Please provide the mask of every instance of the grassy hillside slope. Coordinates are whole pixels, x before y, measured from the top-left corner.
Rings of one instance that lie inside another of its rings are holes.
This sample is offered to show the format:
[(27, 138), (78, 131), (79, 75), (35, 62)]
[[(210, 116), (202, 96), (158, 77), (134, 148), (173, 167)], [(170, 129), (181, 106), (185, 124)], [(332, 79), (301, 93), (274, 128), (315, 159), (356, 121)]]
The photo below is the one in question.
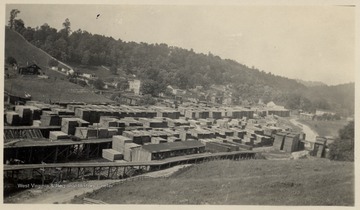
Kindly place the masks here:
[(96, 94), (87, 89), (77, 85), (64, 80), (52, 78), (48, 79), (42, 79), (35, 77), (17, 77), (19, 78), (9, 79), (5, 80), (5, 90), (10, 92), (16, 95), (23, 96), (25, 92), (32, 95), (32, 100), (42, 101), (47, 102), (56, 102), (60, 101), (67, 102), (75, 101), (77, 102), (94, 103), (111, 102), (111, 100), (104, 97)]
[(28, 63), (30, 64), (35, 63), (41, 67), (42, 68), (48, 65), (48, 63), (51, 58), (49, 55), (26, 41), (22, 36), (15, 32), (7, 28), (5, 28), (5, 58), (9, 57), (10, 56), (14, 57), (17, 61), (19, 66), (24, 66)]
[[(351, 162), (333, 162), (323, 159), (309, 160), (311, 159), (304, 159), (300, 160), (278, 160), (274, 161), (266, 160), (232, 161), (215, 161), (193, 166), (189, 169), (180, 173), (174, 175), (170, 178), (166, 179), (153, 179), (122, 183), (110, 188), (105, 188), (85, 196), (95, 199), (101, 200), (108, 203), (115, 204), (211, 204), (218, 205), (225, 204), (248, 205), (328, 205), (349, 206), (354, 205), (354, 164)], [(80, 199), (75, 199), (74, 203), (80, 202)]]
[(95, 94), (90, 90), (69, 82), (66, 78), (66, 76), (55, 71), (51, 70), (47, 67), (48, 62), (51, 58), (49, 55), (27, 42), (17, 33), (6, 28), (5, 39), (5, 57), (12, 56), (17, 60), (19, 66), (23, 66), (27, 64), (27, 61), (30, 64), (35, 63), (39, 65), (44, 73), (50, 77), (49, 79), (41, 79), (35, 76), (24, 76), (18, 75), (15, 77), (5, 80), (5, 90), (19, 96), (24, 96), (25, 92), (31, 94), (33, 100), (49, 102), (50, 99), (52, 102), (59, 101), (78, 101), (91, 103), (92, 102), (109, 102), (112, 101), (100, 95)]

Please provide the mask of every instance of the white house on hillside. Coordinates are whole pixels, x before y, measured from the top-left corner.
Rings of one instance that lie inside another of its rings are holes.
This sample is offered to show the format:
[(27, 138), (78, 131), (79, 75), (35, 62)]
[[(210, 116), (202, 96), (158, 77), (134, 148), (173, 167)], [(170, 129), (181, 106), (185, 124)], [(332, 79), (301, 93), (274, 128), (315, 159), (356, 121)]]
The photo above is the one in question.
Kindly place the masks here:
[(140, 95), (140, 90), (141, 84), (140, 80), (134, 79), (135, 80), (131, 80), (127, 81), (129, 82), (129, 90), (134, 92), (135, 95)]

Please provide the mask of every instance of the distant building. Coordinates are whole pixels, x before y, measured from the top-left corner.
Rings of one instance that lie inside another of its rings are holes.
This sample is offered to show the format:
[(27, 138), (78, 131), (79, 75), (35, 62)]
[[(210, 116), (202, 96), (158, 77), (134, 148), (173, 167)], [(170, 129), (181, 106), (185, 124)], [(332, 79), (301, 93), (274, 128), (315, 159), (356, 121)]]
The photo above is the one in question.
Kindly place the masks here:
[(83, 73), (81, 76), (88, 79), (96, 79), (97, 78), (95, 74), (93, 74)]
[(225, 97), (223, 100), (222, 104), (225, 105), (231, 105), (232, 103), (232, 98), (230, 97)]
[(118, 99), (121, 104), (123, 104), (135, 106), (139, 105), (139, 101), (141, 100), (141, 96), (135, 95), (129, 95), (125, 94), (123, 95)]
[(327, 110), (323, 110), (319, 109), (317, 111), (316, 109), (315, 115), (317, 116), (321, 116), (325, 114), (331, 115), (335, 115), (335, 113)]
[(20, 67), (18, 71), (19, 74), (26, 75), (40, 75), (41, 73), (41, 69), (38, 65), (34, 64), (30, 65), (26, 67)]
[(268, 103), (267, 102), (266, 107), (270, 108), (281, 109), (285, 109), (284, 106), (281, 106), (277, 105), (272, 101)]
[(203, 88), (203, 86), (199, 85), (195, 87), (195, 90), (202, 90)]
[(129, 82), (129, 91), (133, 91), (135, 95), (140, 95), (140, 90), (141, 84), (140, 80), (134, 79), (135, 80), (131, 80), (127, 81)]
[(300, 119), (311, 120), (313, 120), (315, 116), (314, 114), (308, 113), (300, 113), (299, 116)]
[(68, 75), (75, 75), (75, 71), (72, 69), (69, 70), (65, 73)]
[(289, 117), (290, 115), (290, 110), (284, 108), (284, 106), (280, 106), (275, 104), (275, 103), (271, 101), (272, 102), (267, 103), (266, 107), (267, 111), (267, 115), (276, 115), (280, 117)]
[(171, 92), (172, 94), (176, 95), (181, 94), (185, 94), (186, 91), (184, 90), (178, 89), (173, 87), (169, 85), (167, 87)]

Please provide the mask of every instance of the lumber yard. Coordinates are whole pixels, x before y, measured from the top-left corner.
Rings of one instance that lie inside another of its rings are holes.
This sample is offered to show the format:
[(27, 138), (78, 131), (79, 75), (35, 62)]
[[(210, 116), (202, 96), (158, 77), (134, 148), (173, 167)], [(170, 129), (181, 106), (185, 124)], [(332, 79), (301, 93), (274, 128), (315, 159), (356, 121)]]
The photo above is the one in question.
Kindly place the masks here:
[[(263, 147), (272, 147), (277, 150), (289, 153), (310, 148), (314, 156), (321, 157), (325, 155), (326, 139), (318, 139), (309, 146), (304, 133), (297, 133), (277, 125), (278, 116), (268, 111), (242, 107), (210, 107), (197, 104), (183, 104), (176, 108), (161, 106), (151, 106), (147, 107), (105, 104), (89, 104), (72, 102), (66, 103), (48, 104), (36, 101), (28, 101), (23, 105), (15, 105), (4, 113), (4, 168), (7, 178), (13, 179), (32, 174), (36, 171), (43, 176), (46, 171), (52, 170), (51, 174), (66, 170), (68, 174), (72, 174), (71, 169), (76, 168), (79, 177), (84, 174), (87, 169), (91, 169), (93, 175), (108, 177), (114, 178), (113, 173), (120, 174), (117, 178), (134, 175), (134, 171), (129, 172), (129, 168), (144, 171), (159, 169), (177, 164), (194, 163), (208, 160), (225, 158), (237, 160), (242, 159), (255, 158), (257, 152), (252, 148)], [(276, 110), (283, 116), (288, 116), (288, 110)], [(44, 164), (51, 166), (49, 170), (45, 170)]]

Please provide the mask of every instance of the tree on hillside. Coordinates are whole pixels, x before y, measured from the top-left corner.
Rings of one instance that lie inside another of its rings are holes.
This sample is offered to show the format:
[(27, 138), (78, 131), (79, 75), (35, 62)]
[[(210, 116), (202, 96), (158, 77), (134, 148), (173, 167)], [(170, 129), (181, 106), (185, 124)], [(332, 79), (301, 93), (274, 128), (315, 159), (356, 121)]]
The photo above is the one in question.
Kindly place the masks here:
[(343, 128), (339, 130), (339, 139), (336, 139), (333, 144), (330, 145), (330, 152), (329, 157), (331, 160), (348, 161), (354, 161), (354, 121), (351, 121)]
[(11, 56), (9, 56), (8, 58), (7, 56), (6, 63), (7, 63), (11, 65), (17, 64), (17, 62), (15, 58)]
[(112, 65), (110, 68), (111, 73), (115, 75), (117, 74), (117, 66), (116, 65)]
[(93, 84), (93, 85), (96, 89), (100, 90), (104, 89), (105, 83), (100, 79), (98, 79), (94, 81)]
[(14, 27), (15, 19), (20, 12), (18, 9), (12, 9), (10, 13), (9, 25), (10, 29), (13, 29)]
[(60, 29), (60, 33), (61, 33), (63, 38), (65, 38), (65, 39), (69, 37), (71, 30), (70, 26), (71, 24), (68, 18), (66, 18), (64, 23), (62, 24), (64, 28), (61, 30)]
[(155, 105), (156, 103), (156, 99), (151, 96), (152, 95), (147, 94), (145, 95), (140, 99), (138, 103), (140, 104), (138, 105), (144, 106), (151, 105)]
[(90, 52), (87, 50), (86, 50), (83, 55), (81, 61), (82, 64), (84, 65), (88, 65), (90, 60)]
[(119, 78), (118, 81), (117, 85), (117, 89), (122, 90), (120, 91), (124, 91), (128, 89), (129, 88), (129, 84), (127, 80), (123, 78)]
[(354, 121), (352, 121), (347, 124), (349, 125), (347, 125), (343, 128), (339, 130), (339, 137), (342, 139), (354, 139), (355, 131)]
[(56, 67), (60, 64), (59, 63), (58, 61), (54, 59), (50, 59), (48, 65), (51, 67)]
[(32, 27), (27, 27), (22, 34), (25, 39), (30, 42), (32, 42), (32, 41), (34, 37), (35, 29), (31, 28)]
[(25, 29), (25, 25), (23, 20), (21, 19), (16, 19), (14, 20), (14, 24), (13, 26), (15, 31), (19, 32), (21, 34), (23, 33)]
[[(316, 108), (330, 109), (343, 115), (354, 115), (354, 100), (355, 90), (354, 85), (336, 86), (307, 87), (291, 79), (267, 73), (254, 67), (252, 68), (229, 59), (223, 59), (211, 53), (205, 54), (163, 44), (154, 44), (127, 42), (102, 35), (89, 33), (80, 29), (71, 32), (69, 18), (64, 21), (62, 29), (58, 31), (47, 24), (34, 28), (29, 27), (24, 28), (21, 20), (15, 18), (19, 11), (14, 10), (8, 25), (13, 29), (19, 30), (22, 35), (35, 46), (40, 48), (57, 59), (77, 64), (114, 66), (118, 68), (117, 74), (126, 77), (120, 74), (133, 74), (143, 81), (149, 80), (150, 88), (143, 88), (150, 94), (155, 95), (166, 90), (167, 85), (183, 89), (189, 89), (201, 85), (205, 90), (213, 84), (222, 85), (231, 85), (228, 91), (232, 93), (235, 103), (239, 104), (244, 101), (257, 103), (260, 98), (264, 101), (273, 101), (277, 104), (286, 106), (291, 109), (302, 109), (306, 111), (312, 111)], [(112, 71), (116, 72), (113, 66)]]
[(151, 80), (150, 79), (142, 81), (141, 88), (141, 92), (146, 95), (147, 94), (148, 94), (155, 97), (159, 96), (159, 94), (164, 92), (166, 90), (166, 86), (165, 85), (154, 80)]

